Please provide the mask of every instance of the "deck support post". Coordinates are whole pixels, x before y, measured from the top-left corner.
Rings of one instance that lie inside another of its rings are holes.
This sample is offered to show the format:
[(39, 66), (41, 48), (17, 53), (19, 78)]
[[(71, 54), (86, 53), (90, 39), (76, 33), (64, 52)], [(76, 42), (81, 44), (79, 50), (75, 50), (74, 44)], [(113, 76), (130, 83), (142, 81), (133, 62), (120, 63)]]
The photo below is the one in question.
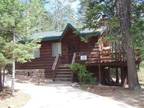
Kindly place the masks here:
[(122, 66), (121, 68), (121, 86), (125, 85), (124, 84), (124, 70)]
[(127, 70), (126, 69), (128, 68), (122, 67), (121, 68), (121, 86), (123, 86), (124, 87), (126, 83), (127, 77)]
[(128, 85), (128, 70), (126, 66), (124, 69), (125, 70), (125, 74), (124, 85)]
[(98, 65), (99, 75), (98, 73), (99, 77), (98, 84), (101, 85), (101, 68), (100, 64)]
[[(99, 71), (99, 80), (98, 80), (98, 84), (101, 85), (102, 82), (102, 78), (101, 78), (101, 65), (100, 65), (101, 64), (101, 53), (100, 53), (100, 48), (98, 53), (98, 56), (99, 56), (98, 62), (100, 63), (98, 64), (98, 71)], [(101, 48), (101, 47), (100, 47)]]
[(111, 71), (109, 66), (108, 69), (108, 82), (110, 85), (111, 82), (111, 78), (112, 80), (111, 75)]
[(116, 84), (119, 84), (119, 75), (118, 66), (116, 69)]

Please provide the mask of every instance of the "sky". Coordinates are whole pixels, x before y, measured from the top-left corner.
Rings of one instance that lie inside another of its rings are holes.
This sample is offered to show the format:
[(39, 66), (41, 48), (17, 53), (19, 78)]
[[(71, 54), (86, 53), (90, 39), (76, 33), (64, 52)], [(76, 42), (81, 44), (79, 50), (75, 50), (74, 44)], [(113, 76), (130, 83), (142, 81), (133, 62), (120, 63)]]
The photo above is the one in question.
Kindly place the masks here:
[[(73, 10), (73, 11), (75, 15), (75, 17), (79, 18), (78, 17), (78, 10), (80, 6), (80, 0), (58, 0), (60, 1), (64, 4), (62, 5), (70, 5)], [(45, 6), (46, 10), (53, 12), (53, 5), (55, 1), (53, 0), (45, 0), (49, 3), (45, 3)], [(20, 0), (23, 2), (27, 2), (30, 0)]]
[[(62, 7), (63, 7), (67, 6), (65, 7), (70, 6), (73, 11), (72, 10), (72, 14), (69, 14), (71, 15), (67, 17), (66, 15), (65, 17), (65, 21), (66, 23), (70, 23), (74, 25), (77, 25), (79, 22), (79, 15), (78, 11), (80, 6), (80, 1), (78, 0), (58, 0), (62, 3)], [(55, 0), (46, 0), (49, 2), (45, 4), (45, 9), (49, 12), (53, 13), (54, 12), (56, 7), (54, 6), (57, 6), (53, 4), (55, 4)], [(65, 9), (67, 9), (66, 7)], [(66, 12), (68, 12), (67, 10)]]
[[(73, 9), (75, 14), (79, 13), (78, 12), (78, 9), (80, 5), (79, 6), (80, 2), (79, 0), (75, 0), (74, 2), (67, 2), (71, 0), (58, 0), (60, 1), (64, 4), (62, 5), (70, 5), (72, 9)], [(51, 6), (51, 3), (54, 3), (53, 1), (55, 0), (48, 0), (48, 1), (52, 2), (45, 5), (45, 8), (48, 10), (50, 10)]]
[[(79, 8), (80, 1), (79, 0), (77, 0), (74, 2), (71, 3), (71, 6), (73, 10), (77, 13), (78, 12), (78, 8)], [(68, 0), (59, 0), (65, 3), (66, 5), (68, 2), (66, 2), (66, 1), (68, 1)], [(64, 1), (65, 1), (65, 2)]]

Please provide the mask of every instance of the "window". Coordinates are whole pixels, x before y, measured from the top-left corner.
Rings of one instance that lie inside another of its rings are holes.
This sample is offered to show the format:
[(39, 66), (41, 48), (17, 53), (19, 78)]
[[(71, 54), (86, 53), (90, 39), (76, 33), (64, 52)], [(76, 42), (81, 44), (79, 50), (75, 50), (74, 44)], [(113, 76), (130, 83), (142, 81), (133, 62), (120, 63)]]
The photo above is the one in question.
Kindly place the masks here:
[(40, 49), (38, 48), (36, 49), (34, 49), (33, 54), (34, 54), (34, 58), (40, 58)]
[(59, 55), (60, 54), (61, 56), (62, 53), (61, 42), (54, 42), (56, 43), (52, 43), (52, 56), (55, 57)]

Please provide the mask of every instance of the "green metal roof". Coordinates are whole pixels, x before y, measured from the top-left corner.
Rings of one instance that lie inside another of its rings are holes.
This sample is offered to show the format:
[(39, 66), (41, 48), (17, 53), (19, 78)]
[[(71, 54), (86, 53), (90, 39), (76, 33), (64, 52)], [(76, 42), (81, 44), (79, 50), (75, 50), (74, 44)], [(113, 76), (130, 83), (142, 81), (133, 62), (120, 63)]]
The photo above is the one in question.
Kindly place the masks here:
[(50, 37), (46, 37), (42, 38), (42, 41), (54, 41), (59, 40), (63, 37), (61, 36), (54, 36)]
[(70, 29), (72, 29), (72, 30), (77, 32), (78, 34), (77, 35), (85, 37), (97, 36), (101, 35), (104, 31), (105, 30), (98, 30), (96, 31), (88, 29), (81, 31), (80, 32), (70, 24), (68, 23), (64, 30), (60, 32), (52, 31), (48, 32), (44, 32), (38, 33), (33, 34), (32, 38), (35, 39), (41, 39), (41, 41), (54, 41), (61, 40), (64, 36), (66, 32)]

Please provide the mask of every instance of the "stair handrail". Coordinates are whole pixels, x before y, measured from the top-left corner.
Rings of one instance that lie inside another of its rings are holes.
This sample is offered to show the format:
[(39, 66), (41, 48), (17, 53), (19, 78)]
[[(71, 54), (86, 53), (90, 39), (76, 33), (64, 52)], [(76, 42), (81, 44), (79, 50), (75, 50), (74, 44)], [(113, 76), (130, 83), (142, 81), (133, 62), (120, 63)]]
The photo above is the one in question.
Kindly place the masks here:
[(52, 70), (55, 70), (58, 63), (58, 62), (60, 55), (57, 55), (52, 66)]
[(76, 52), (74, 52), (73, 55), (71, 64), (74, 64), (76, 60)]

